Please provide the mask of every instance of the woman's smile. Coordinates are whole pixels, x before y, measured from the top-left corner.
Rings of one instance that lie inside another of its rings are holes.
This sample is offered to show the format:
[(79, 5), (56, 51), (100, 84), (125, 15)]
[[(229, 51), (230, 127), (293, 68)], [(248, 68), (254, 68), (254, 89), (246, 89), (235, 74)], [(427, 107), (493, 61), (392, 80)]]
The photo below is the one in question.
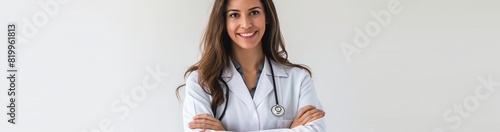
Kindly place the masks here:
[(257, 33), (257, 31), (252, 32), (240, 33), (238, 33), (236, 34), (245, 39), (250, 39), (255, 37)]

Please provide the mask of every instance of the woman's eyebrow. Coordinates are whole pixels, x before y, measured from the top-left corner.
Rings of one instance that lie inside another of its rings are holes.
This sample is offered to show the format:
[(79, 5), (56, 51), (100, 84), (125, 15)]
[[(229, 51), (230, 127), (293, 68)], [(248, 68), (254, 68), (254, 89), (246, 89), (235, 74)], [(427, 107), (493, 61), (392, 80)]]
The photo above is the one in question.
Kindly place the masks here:
[[(237, 9), (229, 9), (225, 12), (232, 12), (230, 11), (239, 12), (241, 11)], [(247, 10), (251, 11), (250, 10), (258, 9), (262, 9), (262, 8), (258, 6), (254, 6), (256, 7), (253, 7)]]

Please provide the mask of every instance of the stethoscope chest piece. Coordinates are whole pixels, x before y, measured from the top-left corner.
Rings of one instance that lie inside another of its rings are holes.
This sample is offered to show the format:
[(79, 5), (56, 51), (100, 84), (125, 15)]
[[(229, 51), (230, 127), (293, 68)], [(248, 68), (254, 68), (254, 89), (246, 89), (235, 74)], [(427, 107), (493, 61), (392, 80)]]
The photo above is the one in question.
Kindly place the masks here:
[(274, 105), (271, 109), (271, 110), (273, 114), (273, 115), (278, 116), (282, 116), (285, 112), (285, 111), (284, 107), (278, 104)]

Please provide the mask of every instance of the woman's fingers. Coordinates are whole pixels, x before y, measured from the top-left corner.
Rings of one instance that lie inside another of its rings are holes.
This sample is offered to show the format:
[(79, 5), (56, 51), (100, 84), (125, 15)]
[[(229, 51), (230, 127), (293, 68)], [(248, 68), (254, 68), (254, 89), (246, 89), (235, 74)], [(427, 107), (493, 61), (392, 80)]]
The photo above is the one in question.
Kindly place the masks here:
[(200, 129), (207, 130), (205, 129), (216, 130), (224, 130), (224, 129), (220, 121), (209, 114), (200, 114), (193, 117), (193, 122), (192, 120), (189, 124), (189, 128), (194, 129)]
[(199, 119), (203, 119), (214, 120), (212, 119), (218, 120), (216, 119), (211, 115), (209, 114), (199, 114), (193, 117), (194, 120)]
[(313, 110), (308, 111), (305, 115), (304, 113), (304, 115), (301, 121), (302, 121), (301, 124), (306, 124), (315, 120), (323, 117), (325, 113), (323, 110), (315, 109)]
[(320, 110), (316, 109), (312, 109), (307, 111), (300, 117), (300, 124), (304, 125), (305, 124), (312, 118), (315, 117), (312, 115), (316, 113)]
[(297, 114), (296, 118), (298, 119), (302, 117), (307, 111), (311, 110), (316, 109), (315, 107), (311, 105), (307, 105), (307, 106), (302, 107)]
[(202, 119), (195, 119), (197, 120), (192, 120), (194, 121), (190, 122), (190, 125), (198, 127), (201, 127), (206, 128), (211, 126), (215, 126), (216, 124), (216, 122), (210, 120)]
[(210, 125), (209, 124), (196, 122), (196, 120), (189, 123), (189, 128), (194, 129), (209, 129)]
[(198, 114), (200, 115), (196, 115), (193, 119), (194, 120), (206, 120), (212, 122), (218, 122), (220, 121), (212, 116), (213, 115), (207, 114)]
[(203, 129), (218, 130), (216, 126), (216, 123), (211, 122), (209, 121), (195, 120), (189, 123), (189, 128), (194, 129)]
[(318, 109), (317, 108), (311, 105), (307, 105), (309, 106), (305, 106), (300, 109), (292, 123), (291, 127), (289, 128), (293, 128), (299, 125), (305, 125), (305, 124), (313, 121), (317, 119), (322, 118), (325, 114), (326, 113), (322, 110)]
[(200, 114), (193, 117), (193, 121), (191, 123), (190, 121), (190, 126), (198, 128), (205, 128), (213, 124), (209, 114)]

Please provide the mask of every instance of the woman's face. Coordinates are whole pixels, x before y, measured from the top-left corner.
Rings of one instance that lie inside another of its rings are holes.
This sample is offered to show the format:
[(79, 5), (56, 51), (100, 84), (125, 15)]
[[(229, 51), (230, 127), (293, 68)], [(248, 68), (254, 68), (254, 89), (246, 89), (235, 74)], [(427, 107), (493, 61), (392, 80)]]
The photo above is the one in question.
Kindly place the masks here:
[(229, 0), (227, 5), (226, 18), (226, 27), (229, 35), (233, 43), (237, 45), (240, 48), (247, 49), (251, 49), (255, 48), (260, 45), (261, 40), (264, 34), (266, 26), (265, 14), (263, 6), (260, 0)]

